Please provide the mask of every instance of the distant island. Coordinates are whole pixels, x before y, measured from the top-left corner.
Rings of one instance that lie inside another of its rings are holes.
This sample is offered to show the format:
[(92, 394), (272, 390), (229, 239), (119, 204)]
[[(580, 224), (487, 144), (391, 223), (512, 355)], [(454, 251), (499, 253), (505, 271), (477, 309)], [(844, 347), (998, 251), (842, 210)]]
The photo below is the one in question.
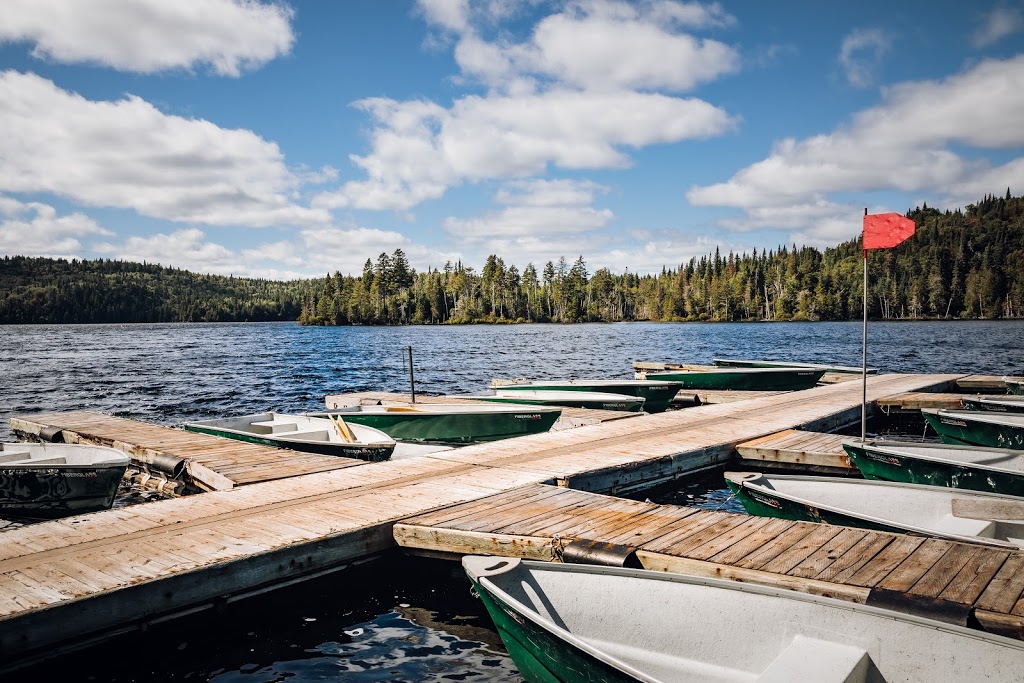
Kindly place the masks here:
[[(657, 274), (612, 273), (604, 267), (590, 274), (583, 257), (518, 268), (491, 254), (479, 271), (461, 262), (417, 273), (400, 249), (367, 261), (360, 276), (335, 274), (310, 280), (279, 281), (198, 274), (174, 268), (112, 260), (71, 260), (10, 256), (0, 259), (0, 324), (37, 323), (213, 322), (297, 320), (305, 325), (372, 325), (552, 322), (685, 321), (803, 321), (860, 319), (862, 271), (859, 239), (823, 250), (794, 246), (740, 254), (716, 252)], [(988, 196), (963, 210), (941, 212), (923, 205), (905, 214), (917, 222), (917, 235), (895, 249), (872, 253), (869, 315), (876, 319), (1010, 319), (1024, 317), (1024, 198), (1012, 196), (1008, 190), (1005, 197)]]

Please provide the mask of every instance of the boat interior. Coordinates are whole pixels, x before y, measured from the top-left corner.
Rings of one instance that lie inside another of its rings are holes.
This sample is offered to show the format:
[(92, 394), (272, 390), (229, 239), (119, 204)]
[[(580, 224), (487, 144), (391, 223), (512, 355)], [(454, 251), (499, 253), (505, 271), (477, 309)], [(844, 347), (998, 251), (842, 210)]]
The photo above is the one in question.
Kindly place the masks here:
[(78, 466), (127, 465), (129, 461), (128, 456), (110, 448), (72, 444), (49, 444), (9, 443), (0, 445), (0, 467), (51, 466), (57, 465), (74, 467)]

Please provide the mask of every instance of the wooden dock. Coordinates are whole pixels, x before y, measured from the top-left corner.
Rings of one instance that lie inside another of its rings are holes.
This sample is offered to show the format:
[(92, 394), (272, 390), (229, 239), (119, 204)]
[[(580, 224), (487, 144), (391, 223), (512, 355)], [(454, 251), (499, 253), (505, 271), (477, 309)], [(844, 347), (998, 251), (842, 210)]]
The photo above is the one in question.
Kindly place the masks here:
[[(730, 461), (736, 444), (790, 428), (828, 430), (856, 419), (860, 411), (860, 384), (845, 383), (736, 403), (704, 406), (467, 447), (406, 460), (347, 465), (340, 468), (22, 527), (3, 532), (0, 547), (0, 669), (180, 614), (197, 611), (290, 582), (340, 569), (394, 548), (393, 526), (405, 519), (542, 482), (604, 493), (638, 490)], [(156, 458), (165, 448), (202, 458), (205, 449), (214, 448), (222, 463), (233, 463), (239, 481), (246, 472), (244, 453), (262, 454), (248, 445), (151, 425), (110, 423), (106, 417), (80, 414), (73, 420), (51, 413), (44, 424), (40, 415), (20, 418), (20, 424), (44, 431), (57, 426), (84, 440), (110, 440), (118, 448)], [(869, 398), (942, 386), (957, 377), (948, 375), (880, 375), (868, 379)]]
[(624, 546), (635, 554), (645, 568), (756, 583), (896, 609), (967, 626), (975, 620), (989, 631), (1024, 639), (1024, 552), (837, 526), (790, 521), (625, 500), (537, 484), (396, 523), (394, 537), (404, 548), (436, 554), (489, 554), (557, 561), (573, 542), (595, 542)]
[(740, 457), (739, 466), (767, 466), (784, 469), (793, 469), (828, 474), (854, 474), (858, 472), (849, 459), (842, 447), (842, 443), (852, 438), (840, 435), (791, 429), (785, 430), (736, 445), (736, 449)]
[(87, 443), (118, 448), (128, 454), (138, 466), (162, 471), (166, 475), (180, 474), (190, 484), (207, 491), (231, 489), (236, 486), (346, 468), (359, 465), (361, 461), (346, 458), (306, 453), (241, 442), (85, 411), (61, 413), (47, 413), (11, 418), (10, 425), (12, 432), (31, 439), (37, 438), (41, 433), (59, 431), (61, 441), (68, 443)]

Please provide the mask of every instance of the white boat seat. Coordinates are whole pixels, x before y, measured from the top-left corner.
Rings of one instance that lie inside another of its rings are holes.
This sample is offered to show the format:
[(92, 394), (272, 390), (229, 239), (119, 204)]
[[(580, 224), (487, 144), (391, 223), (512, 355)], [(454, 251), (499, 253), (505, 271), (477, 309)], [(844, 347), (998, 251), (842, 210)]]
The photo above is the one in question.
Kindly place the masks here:
[(32, 455), (27, 451), (9, 451), (5, 450), (0, 453), (0, 463), (20, 461), (29, 459)]
[(53, 464), (67, 464), (67, 461), (65, 457), (49, 457), (51, 458), (29, 459), (25, 458), (18, 462), (21, 464), (42, 465), (44, 464), (48, 465)]
[(962, 518), (949, 514), (937, 520), (934, 528), (945, 533), (955, 534), (963, 536), (974, 536), (988, 538), (992, 538), (994, 534), (996, 523), (990, 520)]
[(297, 430), (298, 426), (295, 422), (291, 422), (274, 420), (262, 421), (252, 422), (250, 426), (253, 432), (260, 434), (279, 434), (283, 432), (292, 432)]
[(303, 441), (307, 441), (326, 442), (330, 441), (330, 433), (326, 430), (298, 430), (287, 432), (275, 432), (275, 436), (287, 437)]
[(867, 651), (860, 647), (796, 635), (791, 643), (762, 673), (757, 680), (761, 683), (790, 683), (796, 681), (813, 681), (825, 683), (866, 683), (875, 667)]

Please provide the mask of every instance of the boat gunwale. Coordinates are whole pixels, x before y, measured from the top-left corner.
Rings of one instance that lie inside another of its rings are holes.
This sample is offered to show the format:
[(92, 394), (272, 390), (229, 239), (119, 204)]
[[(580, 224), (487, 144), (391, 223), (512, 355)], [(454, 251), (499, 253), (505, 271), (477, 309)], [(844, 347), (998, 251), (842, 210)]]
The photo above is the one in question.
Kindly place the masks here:
[[(729, 479), (729, 475), (742, 473), (727, 472), (724, 477), (741, 488), (746, 486), (764, 495), (775, 495), (785, 500), (814, 508), (852, 517), (891, 528), (905, 529), (907, 533), (943, 539), (1016, 551), (1024, 550), (1021, 546), (999, 539), (977, 536), (968, 536), (906, 524), (895, 520), (860, 514), (824, 503), (809, 500), (771, 488), (755, 485), (749, 481)], [(905, 487), (936, 492), (949, 492), (951, 496), (961, 496), (968, 499), (975, 496), (1022, 502), (1020, 497), (994, 493), (881, 480), (838, 479), (831, 477), (819, 477), (792, 475), (772, 475), (772, 478), (829, 483), (840, 482), (844, 484), (878, 486)], [(989, 520), (1003, 523), (1023, 520)], [(767, 475), (758, 472), (761, 478)]]
[[(894, 620), (977, 640), (1011, 647), (1024, 653), (1024, 642), (993, 633), (919, 616), (915, 614), (808, 593), (733, 580), (643, 569), (636, 569), (603, 565), (571, 564), (525, 560), (520, 558), (496, 556), (469, 556), (463, 557), (463, 567), (472, 581), (482, 585), (486, 580), (488, 590), (495, 594), (505, 603), (516, 608), (517, 613), (543, 627), (550, 623), (550, 632), (569, 636), (572, 643), (583, 640), (548, 620), (511, 596), (489, 578), (515, 571), (528, 574), (535, 569), (544, 571), (594, 574), (646, 579), (735, 591), (769, 597), (789, 599), (888, 620)], [(467, 558), (471, 563), (475, 558), (493, 561), (506, 560), (510, 565), (501, 571), (473, 575), (466, 565)], [(599, 653), (601, 661), (617, 660), (588, 645), (587, 654)], [(661, 682), (638, 671), (645, 681)], [(633, 667), (625, 670), (632, 673)]]
[[(843, 446), (849, 445), (866, 450), (873, 450), (895, 456), (921, 460), (949, 465), (957, 465), (1024, 477), (1024, 469), (1012, 469), (960, 460), (953, 460), (914, 453), (909, 454), (900, 450), (890, 450), (894, 448), (923, 447), (939, 450), (960, 449), (970, 448), (970, 445), (958, 444), (901, 444), (890, 446), (869, 446), (855, 442), (844, 442)], [(976, 446), (978, 451), (1011, 455), (1021, 458), (1024, 466), (1024, 451), (982, 446)], [(973, 491), (973, 489), (959, 489), (957, 490)], [(978, 493), (987, 493), (983, 491), (974, 491)], [(993, 494), (991, 495), (1008, 495), (1008, 494)], [(918, 486), (926, 486), (919, 484), (914, 484)]]
[[(253, 415), (194, 422), (187, 422), (182, 425), (186, 430), (216, 436), (216, 432), (225, 432), (244, 437), (259, 439), (259, 443), (270, 444), (276, 441), (284, 443), (317, 444), (321, 443), (327, 445), (343, 447), (364, 448), (393, 448), (397, 442), (379, 430), (363, 425), (350, 425), (350, 429), (356, 426), (360, 430), (371, 430), (383, 436), (387, 440), (370, 442), (364, 441), (347, 442), (329, 440), (325, 442), (288, 438), (304, 431), (259, 434), (254, 432), (211, 424), (204, 424), (218, 421), (239, 420), (262, 415), (289, 415), (281, 413), (258, 413)], [(309, 417), (308, 419), (321, 419), (330, 424), (330, 419)], [(309, 416), (297, 414), (296, 416), (307, 417)], [(353, 429), (353, 434), (358, 430)]]
[[(955, 409), (934, 409), (922, 408), (921, 412), (926, 416), (930, 415), (936, 418), (946, 416), (956, 420), (963, 416), (967, 416), (967, 421), (974, 421), (1014, 429), (1024, 429), (1024, 413), (1011, 413), (999, 411), (987, 411)], [(1004, 421), (1009, 418), (1009, 422)]]

